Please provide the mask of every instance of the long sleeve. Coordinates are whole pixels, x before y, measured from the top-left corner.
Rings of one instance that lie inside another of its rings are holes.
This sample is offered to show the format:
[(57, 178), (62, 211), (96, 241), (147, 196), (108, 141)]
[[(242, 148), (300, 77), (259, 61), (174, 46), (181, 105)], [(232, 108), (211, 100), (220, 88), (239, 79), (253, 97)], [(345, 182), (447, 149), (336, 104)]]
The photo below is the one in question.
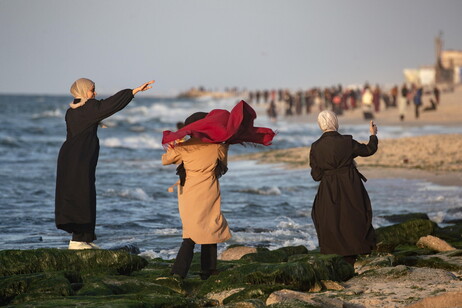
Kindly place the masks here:
[(175, 164), (179, 164), (181, 161), (181, 155), (174, 149), (176, 148), (168, 148), (167, 152), (166, 153), (162, 155), (162, 164), (164, 165)]
[(310, 150), (310, 159), (311, 175), (314, 181), (321, 181), (323, 174), (322, 170), (319, 168), (317, 166), (314, 156), (313, 145)]
[(226, 166), (227, 166), (228, 152), (229, 145), (227, 144), (222, 144), (219, 146), (218, 153), (218, 159)]
[(88, 105), (92, 108), (91, 116), (93, 121), (99, 122), (108, 117), (121, 110), (128, 105), (133, 98), (134, 97), (131, 89), (126, 89), (120, 91), (112, 96), (102, 100), (96, 100)]
[(377, 136), (371, 134), (368, 144), (362, 144), (354, 140), (353, 141), (353, 154), (356, 156), (354, 157), (358, 156), (365, 157), (373, 155), (376, 152), (378, 148), (378, 140)]

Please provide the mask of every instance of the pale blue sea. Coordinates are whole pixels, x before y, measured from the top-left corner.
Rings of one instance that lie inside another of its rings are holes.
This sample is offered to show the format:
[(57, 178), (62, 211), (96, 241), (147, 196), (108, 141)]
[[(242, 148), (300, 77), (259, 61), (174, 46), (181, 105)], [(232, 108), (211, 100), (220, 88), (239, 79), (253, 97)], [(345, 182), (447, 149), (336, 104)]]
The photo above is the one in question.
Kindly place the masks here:
[[(175, 129), (175, 122), (184, 120), (190, 113), (218, 108), (232, 109), (237, 100), (155, 98), (137, 97), (128, 107), (105, 121), (109, 128), (99, 130), (101, 148), (97, 171), (97, 244), (104, 248), (131, 243), (139, 247), (143, 255), (154, 257), (173, 258), (181, 241), (181, 225), (177, 209), (176, 194), (167, 192), (167, 188), (177, 180), (174, 166), (162, 166), (160, 159), (164, 151), (161, 145), (162, 130)], [(66, 135), (64, 116), (71, 96), (28, 96), (0, 95), (0, 210), (0, 249), (26, 249), (48, 247), (66, 248), (69, 240), (68, 233), (56, 229), (54, 222), (54, 199), (56, 164), (57, 155)], [(289, 245), (304, 245), (311, 250), (317, 247), (317, 241), (310, 213), (317, 186), (310, 176), (308, 167), (300, 170), (287, 170), (278, 165), (260, 165), (250, 161), (231, 161), (227, 174), (221, 178), (222, 208), (233, 233), (232, 241), (219, 245), (220, 251), (230, 244), (260, 245), (272, 249)], [(375, 228), (391, 223), (382, 217), (391, 214), (414, 212), (425, 212), (435, 221), (439, 223), (462, 218), (462, 191), (460, 187), (442, 186), (419, 180), (393, 179), (371, 179), (365, 184), (372, 201)], [(320, 136), (317, 124), (281, 119), (276, 123), (270, 122), (263, 113), (256, 121), (256, 126), (269, 126), (279, 132), (270, 148), (284, 148), (309, 145)], [(421, 127), (381, 127), (379, 139), (435, 133), (439, 134), (460, 132), (460, 127), (425, 126)], [(367, 125), (341, 126), (341, 133), (351, 134), (358, 140), (368, 140)], [(230, 149), (230, 155), (252, 151), (264, 151), (264, 147), (234, 145)]]

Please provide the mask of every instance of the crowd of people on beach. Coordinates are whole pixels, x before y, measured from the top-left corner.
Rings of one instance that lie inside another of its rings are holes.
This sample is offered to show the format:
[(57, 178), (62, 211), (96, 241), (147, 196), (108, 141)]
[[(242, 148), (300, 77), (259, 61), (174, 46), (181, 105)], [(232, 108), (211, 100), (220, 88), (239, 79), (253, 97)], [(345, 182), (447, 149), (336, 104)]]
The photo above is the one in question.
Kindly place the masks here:
[[(440, 89), (435, 85), (431, 88), (426, 88), (425, 93), (422, 85), (403, 83), (400, 88), (397, 84), (390, 89), (385, 89), (376, 84), (373, 88), (367, 83), (362, 87), (348, 87), (346, 88), (341, 85), (323, 88), (317, 87), (306, 90), (291, 91), (286, 89), (258, 90), (247, 92), (247, 102), (255, 105), (264, 107), (268, 115), (274, 122), (279, 117), (284, 117), (297, 116), (320, 112), (324, 110), (331, 110), (337, 115), (341, 115), (345, 112), (359, 108), (363, 111), (364, 119), (373, 119), (375, 114), (379, 113), (383, 108), (388, 109), (397, 109), (400, 120), (404, 121), (408, 108), (414, 108), (415, 119), (419, 118), (421, 109), (425, 111), (435, 110), (440, 102)], [(423, 94), (430, 95), (428, 106), (424, 107)]]

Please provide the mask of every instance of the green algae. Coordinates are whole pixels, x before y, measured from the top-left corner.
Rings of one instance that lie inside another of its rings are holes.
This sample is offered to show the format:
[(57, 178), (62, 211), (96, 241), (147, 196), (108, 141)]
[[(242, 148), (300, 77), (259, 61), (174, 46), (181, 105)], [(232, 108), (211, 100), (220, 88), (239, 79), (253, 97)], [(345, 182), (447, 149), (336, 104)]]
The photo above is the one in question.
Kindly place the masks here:
[(335, 255), (306, 255), (305, 259), (295, 262), (267, 263), (244, 263), (238, 264), (233, 268), (221, 273), (216, 276), (212, 276), (203, 284), (198, 292), (198, 296), (205, 296), (210, 293), (217, 293), (232, 289), (243, 288), (243, 290), (227, 298), (226, 302), (233, 300), (238, 300), (250, 294), (256, 298), (265, 299), (273, 291), (285, 288), (300, 291), (307, 291), (313, 286), (323, 280), (343, 281), (351, 278), (354, 274), (354, 270), (352, 266), (346, 262), (342, 257)]
[(431, 255), (435, 253), (435, 251), (434, 250), (426, 248), (420, 248), (416, 246), (412, 245), (399, 245), (395, 247), (395, 251), (392, 253), (396, 256), (412, 256)]
[(68, 296), (74, 294), (74, 290), (72, 289), (70, 281), (66, 277), (64, 273), (57, 272), (59, 273), (44, 273), (26, 274), (0, 278), (0, 305), (5, 305), (11, 302), (20, 302), (27, 301), (32, 298), (50, 298), (58, 296)]
[(38, 300), (25, 303), (19, 305), (15, 305), (15, 307), (39, 307), (43, 308), (70, 307), (81, 307), (98, 308), (102, 307), (119, 308), (150, 308), (154, 307), (171, 308), (205, 307), (206, 302), (183, 297), (184, 296), (175, 296), (152, 294), (147, 294), (145, 295), (127, 295), (99, 296), (88, 296), (82, 297), (76, 296), (72, 296), (64, 298), (60, 298), (50, 299), (46, 301), (42, 301)]
[(286, 288), (286, 285), (253, 285), (249, 286), (238, 292), (233, 294), (225, 299), (223, 302), (225, 304), (242, 301), (250, 299), (256, 299), (265, 302), (269, 295), (275, 291), (281, 290)]
[(437, 227), (433, 235), (434, 235), (448, 242), (454, 246), (452, 243), (462, 242), (462, 222), (460, 222), (441, 228), (442, 227)]
[(242, 261), (257, 262), (274, 263), (283, 262), (287, 262), (290, 256), (294, 255), (303, 254), (307, 254), (308, 250), (305, 246), (299, 245), (301, 246), (284, 247), (271, 251), (265, 248), (258, 248), (256, 253), (252, 253), (244, 255), (241, 259)]
[(275, 308), (319, 308), (323, 306), (321, 304), (317, 305), (313, 305), (309, 303), (303, 301), (297, 300), (288, 300), (282, 302), (269, 305), (266, 307)]
[(417, 219), (429, 220), (428, 214), (424, 213), (407, 213), (405, 214), (400, 214), (381, 216), (381, 217), (386, 219), (387, 220), (392, 223), (403, 223), (410, 220)]
[(227, 308), (261, 308), (266, 307), (263, 301), (262, 301), (258, 299), (249, 299), (238, 302), (235, 302), (228, 304), (224, 306), (220, 306), (220, 307)]
[(425, 219), (413, 219), (402, 223), (395, 225), (379, 228), (376, 230), (377, 242), (377, 251), (384, 252), (393, 252), (396, 246), (402, 244), (406, 244), (415, 245), (420, 238), (420, 237), (429, 235), (433, 233), (437, 225), (433, 222)]
[(452, 263), (446, 261), (436, 256), (428, 258), (422, 258), (414, 256), (397, 256), (394, 261), (394, 265), (402, 265), (420, 267), (442, 269), (450, 271), (457, 271), (462, 270), (462, 266)]
[(96, 250), (70, 250), (48, 249), (38, 249), (34, 250), (8, 250), (0, 251), (0, 277), (14, 275), (53, 271), (101, 272), (114, 272), (120, 274), (129, 274), (134, 271), (139, 270), (147, 265), (147, 261), (139, 256), (132, 255), (122, 251)]

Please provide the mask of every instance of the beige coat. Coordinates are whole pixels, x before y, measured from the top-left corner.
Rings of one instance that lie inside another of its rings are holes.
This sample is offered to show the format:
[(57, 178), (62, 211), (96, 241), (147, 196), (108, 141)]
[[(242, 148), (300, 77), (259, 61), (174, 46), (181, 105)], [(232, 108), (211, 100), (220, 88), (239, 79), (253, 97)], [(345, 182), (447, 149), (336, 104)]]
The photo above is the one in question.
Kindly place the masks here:
[(227, 165), (227, 159), (228, 145), (205, 143), (194, 137), (189, 140), (179, 144), (173, 148), (169, 148), (162, 158), (163, 165), (184, 163), (186, 171), (186, 181), (184, 186), (178, 186), (178, 195), (179, 211), (183, 227), (183, 238), (189, 238), (198, 244), (211, 244), (223, 242), (231, 238), (231, 234), (226, 220), (221, 211), (221, 199), (219, 182), (214, 173), (215, 166), (218, 158)]

